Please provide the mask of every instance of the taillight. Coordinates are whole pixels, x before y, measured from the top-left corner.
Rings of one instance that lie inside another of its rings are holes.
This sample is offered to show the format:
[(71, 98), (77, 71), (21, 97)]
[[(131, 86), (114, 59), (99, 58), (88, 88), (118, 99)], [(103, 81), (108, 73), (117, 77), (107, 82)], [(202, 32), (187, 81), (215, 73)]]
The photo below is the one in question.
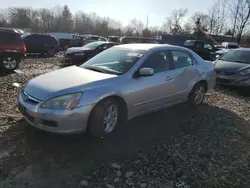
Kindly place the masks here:
[(24, 43), (23, 47), (24, 55), (26, 52), (26, 45)]

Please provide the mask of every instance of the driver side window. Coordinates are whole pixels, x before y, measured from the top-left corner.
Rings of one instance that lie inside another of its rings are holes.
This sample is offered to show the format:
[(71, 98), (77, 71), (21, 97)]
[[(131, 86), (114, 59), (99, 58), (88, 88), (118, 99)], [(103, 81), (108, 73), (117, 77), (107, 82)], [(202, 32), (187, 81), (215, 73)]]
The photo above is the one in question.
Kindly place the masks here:
[(168, 51), (157, 51), (159, 52), (155, 52), (149, 55), (142, 65), (141, 68), (150, 68), (154, 69), (154, 72), (157, 73), (164, 72), (170, 70), (170, 62), (168, 56)]
[(208, 43), (204, 43), (204, 47), (205, 49), (212, 50), (212, 46)]

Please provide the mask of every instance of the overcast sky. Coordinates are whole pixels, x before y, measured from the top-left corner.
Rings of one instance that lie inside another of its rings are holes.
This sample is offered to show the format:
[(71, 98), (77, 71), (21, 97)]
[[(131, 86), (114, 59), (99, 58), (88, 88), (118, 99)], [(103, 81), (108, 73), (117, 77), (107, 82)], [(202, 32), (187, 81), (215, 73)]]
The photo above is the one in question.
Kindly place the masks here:
[(57, 5), (68, 5), (73, 13), (79, 10), (83, 11), (87, 13), (94, 12), (101, 16), (107, 16), (117, 20), (119, 20), (126, 24), (133, 18), (136, 18), (146, 23), (147, 13), (149, 14), (149, 26), (161, 25), (165, 18), (172, 10), (182, 8), (187, 8), (189, 11), (189, 15), (197, 11), (206, 12), (211, 5), (213, 4), (214, 0), (6, 0), (8, 1), (2, 0), (1, 4), (1, 8), (6, 8), (14, 6), (25, 7), (39, 8), (43, 7), (48, 8), (53, 7)]

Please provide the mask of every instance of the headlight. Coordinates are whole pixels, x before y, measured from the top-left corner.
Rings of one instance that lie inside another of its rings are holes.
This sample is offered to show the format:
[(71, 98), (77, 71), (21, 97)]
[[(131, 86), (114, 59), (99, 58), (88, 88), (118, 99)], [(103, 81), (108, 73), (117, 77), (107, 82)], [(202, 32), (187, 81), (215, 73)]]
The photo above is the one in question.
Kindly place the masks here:
[(41, 105), (41, 108), (59, 109), (73, 109), (78, 103), (81, 98), (81, 97), (83, 93), (72, 93), (74, 94), (65, 95), (53, 98), (48, 100)]
[(79, 56), (82, 56), (86, 54), (83, 52), (78, 52), (73, 55)]
[(244, 76), (245, 75), (250, 74), (250, 69), (245, 69), (247, 70), (243, 70), (239, 72), (239, 74)]

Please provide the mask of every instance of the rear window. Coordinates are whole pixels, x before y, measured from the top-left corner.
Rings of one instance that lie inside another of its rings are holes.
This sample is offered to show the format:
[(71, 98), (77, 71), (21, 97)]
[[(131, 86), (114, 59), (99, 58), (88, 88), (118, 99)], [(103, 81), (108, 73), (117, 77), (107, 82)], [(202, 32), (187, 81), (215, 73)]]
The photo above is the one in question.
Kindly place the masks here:
[(194, 46), (194, 41), (185, 41), (184, 44), (186, 46)]
[(0, 43), (3, 44), (7, 44), (5, 43), (12, 44), (18, 44), (22, 43), (22, 40), (19, 34), (15, 33), (5, 32), (0, 31)]

